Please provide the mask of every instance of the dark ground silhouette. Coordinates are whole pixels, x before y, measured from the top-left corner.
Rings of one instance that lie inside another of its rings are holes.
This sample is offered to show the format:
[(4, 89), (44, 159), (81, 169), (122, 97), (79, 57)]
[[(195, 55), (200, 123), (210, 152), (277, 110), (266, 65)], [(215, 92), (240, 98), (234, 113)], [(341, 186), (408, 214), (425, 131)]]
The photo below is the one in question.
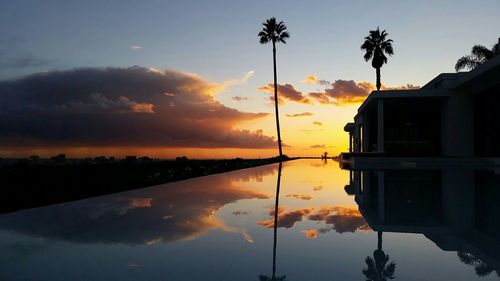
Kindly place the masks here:
[(286, 157), (280, 157), (261, 159), (243, 159), (239, 158), (223, 160), (191, 160), (184, 157), (179, 157), (175, 160), (168, 160), (141, 162), (128, 159), (111, 163), (54, 163), (34, 164), (28, 160), (20, 161), (7, 165), (0, 166), (0, 183), (2, 195), (0, 201), (0, 213), (75, 200), (150, 186), (180, 180), (268, 164), (291, 159)]

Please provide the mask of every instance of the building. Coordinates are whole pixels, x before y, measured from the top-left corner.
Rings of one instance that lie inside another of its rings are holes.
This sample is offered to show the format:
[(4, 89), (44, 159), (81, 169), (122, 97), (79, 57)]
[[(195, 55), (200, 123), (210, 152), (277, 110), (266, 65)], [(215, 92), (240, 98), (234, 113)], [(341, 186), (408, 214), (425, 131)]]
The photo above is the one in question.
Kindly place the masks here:
[(500, 274), (500, 221), (498, 217), (500, 213), (500, 206), (498, 202), (500, 198), (500, 171), (495, 167), (488, 169), (470, 169), (452, 166), (439, 169), (431, 169), (424, 167), (413, 169), (385, 170), (372, 170), (354, 171), (353, 181), (346, 188), (346, 192), (353, 195), (365, 220), (373, 230), (379, 232), (379, 240), (382, 232), (422, 234), (444, 251), (456, 252), (459, 256), (464, 254), (474, 258), (474, 262), (468, 265), (481, 265), (487, 269), (485, 276), (494, 271)]
[(343, 160), (347, 160), (351, 157), (448, 157), (469, 158), (500, 157), (500, 56), (496, 56), (473, 70), (466, 72), (440, 74), (418, 90), (395, 90), (373, 91), (359, 108), (353, 122), (345, 125), (344, 130), (349, 133), (349, 152), (341, 155)]

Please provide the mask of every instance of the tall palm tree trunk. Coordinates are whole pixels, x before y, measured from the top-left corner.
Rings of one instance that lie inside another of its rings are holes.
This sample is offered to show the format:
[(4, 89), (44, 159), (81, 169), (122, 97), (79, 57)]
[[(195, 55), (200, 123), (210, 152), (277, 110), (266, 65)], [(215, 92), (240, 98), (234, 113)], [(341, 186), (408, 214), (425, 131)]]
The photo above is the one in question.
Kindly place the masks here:
[(273, 58), (274, 78), (274, 90), (275, 110), (276, 119), (277, 133), (278, 141), (279, 153), (279, 157), (282, 158), (282, 146), (280, 132), (279, 118), (278, 105), (278, 98), (277, 81), (277, 77), (276, 56), (276, 52), (275, 43), (273, 40)]
[(378, 242), (377, 249), (380, 251), (382, 251), (382, 233), (384, 232), (378, 231)]
[(274, 228), (273, 259), (272, 280), (275, 280), (276, 264), (276, 259), (277, 239), (277, 233), (278, 213), (278, 209), (280, 186), (280, 182), (282, 167), (282, 162), (279, 162), (279, 167), (277, 179), (276, 200), (275, 200), (274, 221)]
[(380, 78), (381, 75), (380, 72), (380, 68), (376, 68), (376, 83), (377, 91), (380, 91), (381, 84), (380, 80), (381, 76)]

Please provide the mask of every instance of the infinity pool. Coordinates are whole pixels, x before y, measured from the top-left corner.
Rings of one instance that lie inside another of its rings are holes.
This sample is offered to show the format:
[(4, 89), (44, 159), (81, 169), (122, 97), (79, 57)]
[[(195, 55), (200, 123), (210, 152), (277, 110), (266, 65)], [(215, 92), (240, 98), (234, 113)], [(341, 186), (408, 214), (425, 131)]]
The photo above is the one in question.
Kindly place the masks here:
[[(349, 171), (339, 169), (337, 161), (295, 160), (283, 163), (282, 168), (275, 164), (204, 177), (78, 201), (0, 215), (0, 280), (263, 280), (271, 280), (274, 273), (276, 280), (424, 280), (498, 280), (500, 264), (494, 250), (494, 244), (484, 247), (466, 242), (461, 235), (456, 235), (438, 215), (434, 215), (435, 203), (423, 203), (424, 207), (406, 206), (415, 202), (409, 199), (396, 207), (409, 212), (395, 212), (400, 216), (389, 216), (390, 209), (385, 210), (387, 220), (379, 221), (370, 217), (370, 206), (360, 213), (361, 203), (348, 194), (353, 178)], [(274, 197), (279, 186), (279, 201)], [(412, 215), (417, 218), (424, 216), (425, 220), (411, 219)], [(498, 235), (487, 231), (497, 241)], [(414, 196), (426, 197), (425, 192)], [(416, 180), (426, 176), (416, 175)], [(275, 218), (279, 224), (274, 229)]]

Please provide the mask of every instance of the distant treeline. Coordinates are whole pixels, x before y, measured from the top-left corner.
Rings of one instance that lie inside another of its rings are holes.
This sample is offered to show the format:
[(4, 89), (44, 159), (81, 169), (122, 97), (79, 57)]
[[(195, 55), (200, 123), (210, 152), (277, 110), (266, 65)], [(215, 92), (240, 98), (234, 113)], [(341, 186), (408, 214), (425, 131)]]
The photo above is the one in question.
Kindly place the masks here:
[(0, 167), (1, 196), (0, 213), (64, 202), (144, 187), (201, 176), (263, 165), (278, 162), (280, 158), (252, 159), (204, 160), (192, 160), (185, 157), (179, 157), (174, 160), (167, 160), (147, 162), (123, 161), (112, 163), (92, 164), (82, 163), (77, 165), (73, 164), (48, 165), (40, 164), (33, 164), (29, 162), (21, 162)]

